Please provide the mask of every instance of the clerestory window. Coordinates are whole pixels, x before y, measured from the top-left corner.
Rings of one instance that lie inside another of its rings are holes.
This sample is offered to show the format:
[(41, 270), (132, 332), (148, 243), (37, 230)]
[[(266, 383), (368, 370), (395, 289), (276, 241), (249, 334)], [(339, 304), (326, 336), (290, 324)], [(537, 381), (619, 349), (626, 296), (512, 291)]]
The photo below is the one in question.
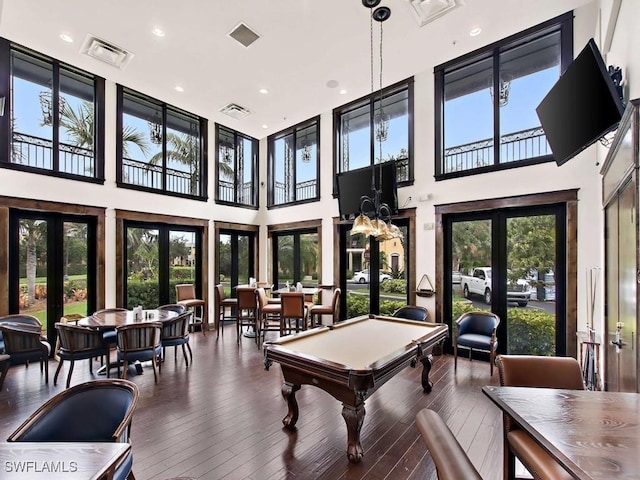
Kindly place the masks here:
[(435, 68), (435, 104), (436, 180), (544, 162), (554, 160), (535, 111), (537, 106), (573, 59), (572, 12), (566, 14), (490, 45)]
[(117, 186), (203, 200), (207, 197), (206, 181), (207, 175), (207, 154), (206, 141), (207, 121), (208, 120), (118, 85), (117, 148)]
[(102, 182), (104, 177), (104, 79), (62, 63), (54, 59), (12, 43), (0, 38), (0, 57), (8, 62), (0, 67), (7, 75), (0, 75), (0, 91), (9, 92), (2, 108), (9, 114), (0, 116), (0, 125), (4, 133), (0, 136), (1, 166), (9, 168), (85, 181)]

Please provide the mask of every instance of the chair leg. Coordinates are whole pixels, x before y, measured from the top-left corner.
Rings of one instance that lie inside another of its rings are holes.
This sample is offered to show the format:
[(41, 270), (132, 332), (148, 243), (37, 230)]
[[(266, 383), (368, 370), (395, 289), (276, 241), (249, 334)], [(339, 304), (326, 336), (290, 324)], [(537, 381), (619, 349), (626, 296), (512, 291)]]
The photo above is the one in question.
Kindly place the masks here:
[(54, 386), (56, 386), (58, 377), (59, 374), (62, 366), (63, 360), (62, 361), (60, 358), (59, 363), (54, 376)]
[(45, 357), (43, 361), (44, 365), (45, 377), (45, 383), (48, 384), (49, 378), (48, 359), (48, 357)]
[(66, 388), (68, 389), (70, 385), (70, 382), (74, 367), (74, 359), (70, 360), (70, 364), (69, 371), (67, 377)]
[(123, 362), (122, 369), (122, 373), (121, 377), (122, 379), (126, 379), (127, 378), (128, 368), (128, 362), (126, 358), (125, 358)]
[(457, 343), (454, 343), (454, 371), (458, 370), (457, 369)]
[(0, 389), (2, 389), (4, 381), (8, 372), (9, 367), (10, 365), (10, 361), (8, 360), (4, 360), (6, 361), (0, 361)]
[(152, 357), (152, 366), (154, 374), (154, 381), (157, 385), (157, 380), (156, 363), (156, 357), (154, 354)]
[(136, 480), (133, 471), (131, 471), (128, 475), (126, 480)]
[[(183, 356), (185, 360), (185, 361), (187, 368), (189, 365), (189, 361), (186, 352), (185, 344), (184, 343), (180, 346), (182, 347)], [(177, 347), (176, 345), (176, 349), (177, 351)]]
[(191, 348), (189, 344), (190, 343), (186, 343), (187, 348), (188, 348), (191, 361), (191, 364), (193, 364), (193, 357)]

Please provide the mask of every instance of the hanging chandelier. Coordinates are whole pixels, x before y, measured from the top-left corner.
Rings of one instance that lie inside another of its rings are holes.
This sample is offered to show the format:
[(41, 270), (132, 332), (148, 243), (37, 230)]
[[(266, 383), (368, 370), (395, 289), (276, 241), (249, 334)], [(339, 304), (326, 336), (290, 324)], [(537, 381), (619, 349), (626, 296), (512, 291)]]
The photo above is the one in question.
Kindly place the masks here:
[(150, 141), (154, 144), (158, 145), (162, 144), (163, 140), (162, 129), (162, 122), (157, 111), (153, 120), (148, 121), (149, 131), (149, 135)]
[[(380, 43), (379, 47), (380, 63), (379, 88), (380, 98), (378, 104), (378, 110), (374, 116), (374, 135), (379, 147), (380, 160), (376, 165), (375, 156), (371, 172), (371, 194), (362, 196), (360, 200), (360, 213), (354, 221), (351, 231), (351, 235), (361, 234), (374, 237), (380, 241), (403, 237), (401, 230), (391, 222), (392, 209), (382, 201), (382, 143), (387, 140), (389, 124), (389, 115), (385, 113), (382, 104), (382, 56), (383, 34), (382, 23), (390, 17), (392, 11), (387, 7), (377, 7), (381, 0), (362, 0), (362, 4), (367, 8), (371, 9), (370, 21), (371, 73), (371, 90), (373, 96), (374, 90), (374, 73), (373, 20), (380, 23)], [(379, 182), (376, 182), (376, 170), (379, 170)]]

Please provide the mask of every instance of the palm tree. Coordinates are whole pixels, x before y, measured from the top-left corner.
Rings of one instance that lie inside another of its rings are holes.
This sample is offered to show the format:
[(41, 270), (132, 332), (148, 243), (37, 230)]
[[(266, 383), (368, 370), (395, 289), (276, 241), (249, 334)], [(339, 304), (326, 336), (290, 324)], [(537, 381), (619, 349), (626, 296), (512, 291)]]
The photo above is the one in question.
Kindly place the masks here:
[[(198, 137), (194, 135), (174, 133), (175, 132), (167, 132), (167, 149), (166, 154), (167, 162), (173, 161), (179, 164), (187, 166), (189, 170), (190, 186), (190, 193), (197, 196), (199, 192), (199, 174)], [(150, 158), (148, 163), (150, 166), (159, 164), (163, 159), (163, 151), (157, 153)]]
[(27, 296), (28, 302), (27, 307), (35, 304), (35, 287), (37, 260), (37, 244), (40, 238), (46, 234), (46, 222), (41, 220), (27, 219), (21, 219), (20, 224), (20, 235), (26, 247), (26, 265), (27, 287)]
[[(72, 107), (66, 101), (62, 109), (60, 123), (74, 142), (74, 146), (78, 147), (91, 149), (94, 147), (95, 131), (95, 121), (94, 108), (93, 104), (83, 100), (78, 106), (77, 111)], [(132, 145), (138, 147), (145, 156), (149, 150), (149, 146), (144, 135), (132, 126), (128, 125), (123, 128), (123, 156), (129, 157), (129, 149)]]

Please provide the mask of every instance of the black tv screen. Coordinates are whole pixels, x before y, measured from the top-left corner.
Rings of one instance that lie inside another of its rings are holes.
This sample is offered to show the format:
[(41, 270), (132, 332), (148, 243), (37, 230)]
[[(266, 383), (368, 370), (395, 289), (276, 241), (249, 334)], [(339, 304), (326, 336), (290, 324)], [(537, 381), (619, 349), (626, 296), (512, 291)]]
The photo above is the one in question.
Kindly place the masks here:
[[(349, 218), (352, 216), (356, 216), (360, 213), (361, 199), (362, 196), (371, 196), (372, 176), (371, 167), (367, 167), (359, 169), (352, 170), (338, 174), (337, 177), (339, 208), (340, 214), (343, 218)], [(375, 166), (376, 189), (382, 186), (381, 195), (382, 202), (387, 204), (391, 210), (391, 214), (396, 214), (398, 210), (397, 198), (396, 166), (394, 161), (389, 161)], [(367, 204), (364, 213), (372, 213), (371, 205)]]
[(592, 38), (535, 109), (557, 164), (562, 165), (610, 131), (616, 128), (622, 116), (624, 108), (595, 42)]

